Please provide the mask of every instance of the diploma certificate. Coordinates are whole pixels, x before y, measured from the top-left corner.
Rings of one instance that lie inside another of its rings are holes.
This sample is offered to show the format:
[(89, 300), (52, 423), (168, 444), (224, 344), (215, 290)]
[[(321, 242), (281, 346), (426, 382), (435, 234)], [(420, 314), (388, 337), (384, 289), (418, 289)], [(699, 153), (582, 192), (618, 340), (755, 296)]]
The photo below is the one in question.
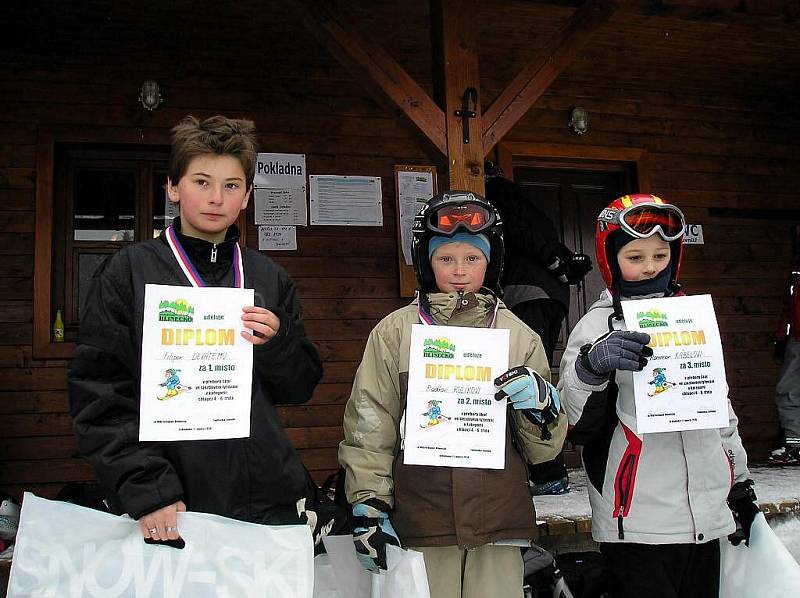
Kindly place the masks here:
[(651, 336), (650, 346), (654, 352), (643, 371), (633, 373), (637, 432), (642, 433), (721, 428), (729, 425), (727, 387), (721, 341), (712, 301), (710, 295), (676, 297), (622, 301), (622, 308), (628, 330), (645, 332)]
[(504, 469), (507, 401), (495, 401), (494, 378), (508, 370), (509, 348), (509, 330), (501, 329), (413, 325), (410, 349), (409, 382), (405, 417), (404, 462), (408, 464), (496, 469)]
[(252, 289), (174, 286), (146, 284), (145, 295), (141, 372), (139, 439), (143, 441), (162, 441), (220, 439), (249, 437), (253, 356), (253, 345), (239, 334), (246, 329), (241, 321), (242, 307), (254, 305), (254, 293)]

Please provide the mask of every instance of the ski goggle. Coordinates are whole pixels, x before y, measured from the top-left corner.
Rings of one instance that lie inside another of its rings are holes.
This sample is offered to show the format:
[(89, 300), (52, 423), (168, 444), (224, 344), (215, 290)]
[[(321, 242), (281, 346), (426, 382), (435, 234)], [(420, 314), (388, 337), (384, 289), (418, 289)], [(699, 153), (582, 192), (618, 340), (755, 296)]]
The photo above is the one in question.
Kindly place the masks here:
[(485, 207), (474, 203), (444, 205), (426, 216), (428, 230), (449, 235), (458, 229), (462, 228), (472, 233), (478, 233), (494, 223), (495, 219), (494, 213)]
[(679, 239), (684, 233), (686, 224), (683, 213), (676, 207), (670, 204), (641, 204), (628, 207), (619, 212), (615, 219), (623, 231), (636, 238), (647, 238), (658, 232), (665, 241), (673, 241)]

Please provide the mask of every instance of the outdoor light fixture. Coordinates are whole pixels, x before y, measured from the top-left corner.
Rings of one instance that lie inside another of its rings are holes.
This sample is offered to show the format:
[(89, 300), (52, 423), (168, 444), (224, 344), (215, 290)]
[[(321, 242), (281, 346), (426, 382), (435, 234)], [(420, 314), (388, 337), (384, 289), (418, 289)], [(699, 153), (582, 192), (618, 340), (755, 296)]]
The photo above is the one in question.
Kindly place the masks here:
[(588, 111), (581, 107), (574, 107), (571, 111), (568, 125), (572, 131), (579, 135), (585, 134), (588, 130)]
[(160, 92), (160, 88), (158, 84), (155, 80), (145, 80), (141, 87), (139, 100), (143, 107), (149, 111), (153, 111), (162, 103), (163, 99)]

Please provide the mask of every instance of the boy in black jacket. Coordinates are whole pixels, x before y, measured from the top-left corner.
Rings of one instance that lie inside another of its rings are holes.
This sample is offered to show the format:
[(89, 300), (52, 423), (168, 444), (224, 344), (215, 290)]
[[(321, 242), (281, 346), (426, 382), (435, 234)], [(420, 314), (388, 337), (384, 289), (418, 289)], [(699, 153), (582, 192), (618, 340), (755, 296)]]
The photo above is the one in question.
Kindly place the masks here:
[[(316, 519), (303, 513), (309, 478), (280, 423), (274, 405), (280, 403), (302, 403), (310, 399), (323, 370), (317, 352), (305, 335), (296, 288), (284, 270), (263, 254), (238, 246), (239, 232), (233, 222), (246, 207), (254, 179), (256, 148), (253, 122), (216, 116), (201, 122), (189, 116), (175, 126), (168, 180), (168, 198), (179, 205), (181, 215), (159, 238), (130, 245), (108, 258), (95, 273), (82, 315), (78, 345), (68, 373), (70, 406), (81, 453), (93, 464), (112, 513), (126, 513), (138, 520), (144, 538), (159, 541), (178, 540), (177, 512), (188, 509), (264, 524), (299, 523)], [(243, 307), (244, 338), (254, 345), (249, 438), (144, 442), (139, 440), (140, 396), (144, 296), (147, 283), (178, 286), (245, 287), (255, 289), (255, 306)]]

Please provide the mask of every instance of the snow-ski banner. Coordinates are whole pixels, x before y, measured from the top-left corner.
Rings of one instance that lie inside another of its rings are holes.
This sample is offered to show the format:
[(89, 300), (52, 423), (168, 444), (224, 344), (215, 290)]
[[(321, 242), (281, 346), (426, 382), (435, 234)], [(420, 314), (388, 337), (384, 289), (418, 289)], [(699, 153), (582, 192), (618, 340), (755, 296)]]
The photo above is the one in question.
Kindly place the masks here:
[(166, 441), (249, 437), (253, 354), (253, 345), (240, 335), (246, 330), (241, 319), (243, 306), (254, 306), (254, 289), (214, 287), (193, 287), (147, 284), (145, 292), (141, 371), (139, 439), (143, 441)]
[(642, 371), (633, 373), (637, 432), (644, 433), (719, 428), (725, 427), (729, 424), (727, 389), (722, 346), (711, 295), (689, 296), (622, 301), (622, 306), (626, 324), (629, 330), (645, 332), (651, 336), (650, 346), (654, 353)]
[(501, 329), (413, 325), (410, 348), (408, 396), (405, 414), (404, 459), (405, 464), (502, 469), (505, 465), (506, 401), (495, 401), (494, 379), (508, 369), (509, 349), (509, 330)]

